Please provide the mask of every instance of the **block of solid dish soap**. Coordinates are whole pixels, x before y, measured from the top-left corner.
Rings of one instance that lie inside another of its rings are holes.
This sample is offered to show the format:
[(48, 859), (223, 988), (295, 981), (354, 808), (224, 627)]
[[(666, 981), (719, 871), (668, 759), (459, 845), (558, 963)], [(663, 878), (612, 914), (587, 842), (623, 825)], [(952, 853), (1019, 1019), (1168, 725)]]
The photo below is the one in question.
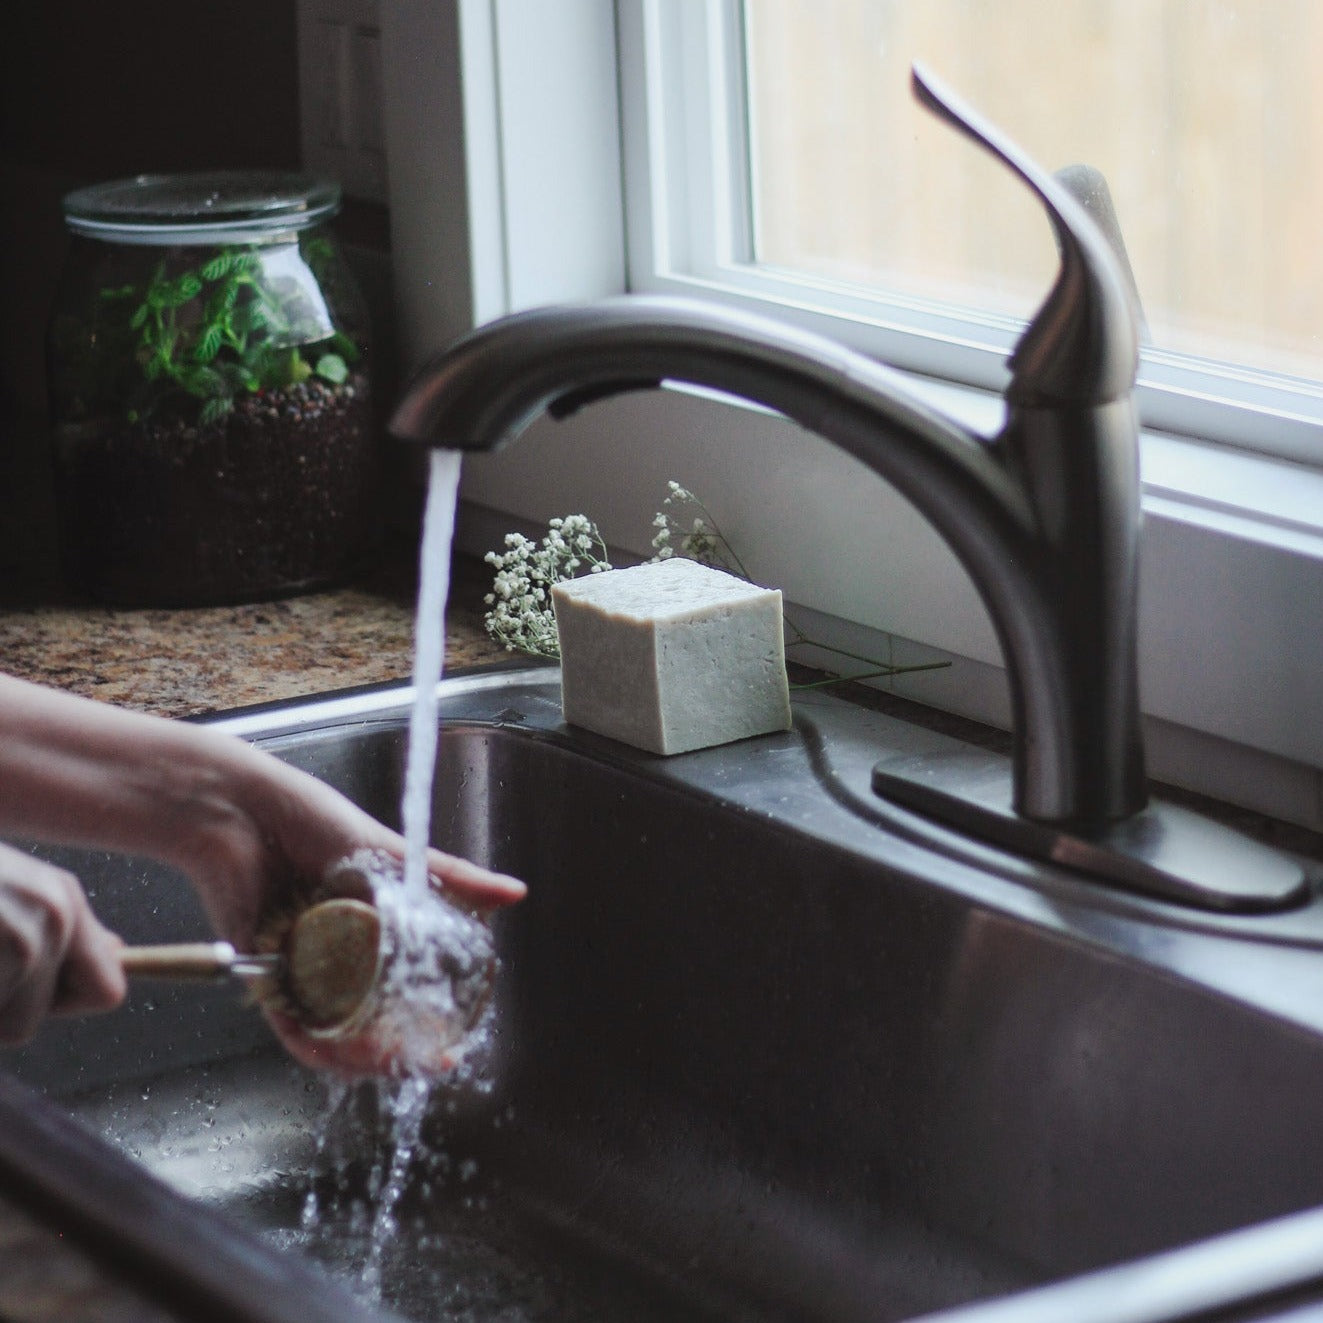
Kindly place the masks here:
[(790, 728), (791, 718), (785, 665), (781, 594), (681, 557), (595, 574), (557, 584), (551, 591), (561, 649), (563, 714), (566, 721), (651, 752), (673, 754)]

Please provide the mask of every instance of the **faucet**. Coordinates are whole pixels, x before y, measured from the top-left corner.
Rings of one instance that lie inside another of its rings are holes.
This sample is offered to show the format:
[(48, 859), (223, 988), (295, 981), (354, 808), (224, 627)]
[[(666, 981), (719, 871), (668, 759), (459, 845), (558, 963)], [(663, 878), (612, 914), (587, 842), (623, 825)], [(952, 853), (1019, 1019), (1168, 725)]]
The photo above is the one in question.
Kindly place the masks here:
[[(1189, 880), (1184, 845), (1169, 859), (1174, 843), (1190, 835), (1189, 824), (1150, 810), (1140, 722), (1136, 634), (1140, 509), (1137, 418), (1132, 396), (1138, 361), (1137, 315), (1132, 289), (1108, 241), (1070, 192), (918, 65), (911, 84), (918, 101), (999, 159), (1037, 195), (1056, 233), (1061, 267), (1052, 288), (1012, 352), (1004, 427), (993, 437), (981, 436), (918, 401), (897, 373), (829, 340), (767, 319), (679, 298), (624, 296), (586, 305), (536, 309), (501, 319), (469, 335), (417, 373), (394, 413), (389, 430), (401, 439), (461, 450), (490, 451), (510, 441), (544, 411), (560, 419), (604, 397), (672, 382), (714, 389), (770, 408), (846, 450), (908, 498), (953, 549), (986, 604), (1004, 656), (1012, 707), (1013, 745), (1007, 806), (969, 808), (969, 796), (933, 792), (929, 771), (910, 793), (881, 767), (873, 782), (884, 794), (972, 833), (1110, 877), (1120, 884), (1220, 909), (1275, 907), (1297, 899), (1304, 884), (1297, 871), (1266, 869), (1272, 881)], [(1201, 826), (1193, 853), (1211, 853)]]

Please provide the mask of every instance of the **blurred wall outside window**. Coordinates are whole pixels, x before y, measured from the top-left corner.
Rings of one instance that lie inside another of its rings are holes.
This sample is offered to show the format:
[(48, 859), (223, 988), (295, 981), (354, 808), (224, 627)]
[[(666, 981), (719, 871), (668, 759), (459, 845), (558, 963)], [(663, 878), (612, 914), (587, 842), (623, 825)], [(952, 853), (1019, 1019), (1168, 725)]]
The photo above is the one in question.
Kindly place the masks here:
[(1038, 205), (1002, 168), (916, 106), (909, 93), (908, 66), (916, 57), (1050, 170), (1082, 161), (1101, 170), (1108, 180), (1154, 344), (1163, 349), (1323, 381), (1323, 5), (1314, 0), (816, 0), (744, 0), (754, 252), (758, 264), (1022, 318), (1031, 315), (1057, 268), (1052, 236)]

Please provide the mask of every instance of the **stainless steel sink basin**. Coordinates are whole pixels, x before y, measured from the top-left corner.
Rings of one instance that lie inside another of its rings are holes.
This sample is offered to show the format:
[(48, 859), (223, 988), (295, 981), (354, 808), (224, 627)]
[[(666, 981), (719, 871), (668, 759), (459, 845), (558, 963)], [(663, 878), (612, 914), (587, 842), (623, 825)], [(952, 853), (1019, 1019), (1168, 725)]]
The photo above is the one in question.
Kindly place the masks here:
[[(437, 1093), (383, 1269), (386, 1304), (413, 1318), (889, 1320), (953, 1309), (952, 1318), (1137, 1319), (1267, 1316), (1264, 1301), (1323, 1282), (1323, 1150), (1323, 925), (1316, 905), (1262, 917), (1192, 915), (964, 843), (872, 800), (868, 774), (881, 749), (929, 745), (944, 738), (824, 696), (800, 700), (793, 732), (663, 760), (563, 727), (554, 670), (463, 676), (446, 682), (434, 828), (437, 843), (525, 877), (530, 897), (498, 922), (502, 965), (495, 1040), (478, 1077)], [(114, 1018), (55, 1024), (3, 1064), (188, 1198), (223, 1210), (291, 1263), (309, 1253), (352, 1281), (366, 1254), (366, 1197), (390, 1152), (371, 1092), (346, 1101), (327, 1138), (325, 1086), (284, 1061), (258, 1018), (225, 989), (185, 989), (143, 985)], [(375, 692), (232, 717), (222, 723), (329, 781), (387, 820), (395, 817), (402, 777), (407, 694)], [(140, 862), (59, 852), (85, 878), (100, 913), (132, 941), (189, 937), (205, 928), (181, 878)], [(302, 1225), (309, 1190), (320, 1191), (321, 1228)]]

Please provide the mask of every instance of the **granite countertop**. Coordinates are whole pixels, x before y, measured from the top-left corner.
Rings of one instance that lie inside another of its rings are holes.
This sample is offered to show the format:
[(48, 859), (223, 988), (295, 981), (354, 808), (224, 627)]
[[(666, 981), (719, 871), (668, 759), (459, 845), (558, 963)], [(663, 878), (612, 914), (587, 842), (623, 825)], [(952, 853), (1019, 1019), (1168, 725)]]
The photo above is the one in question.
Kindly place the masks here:
[[(275, 601), (235, 606), (182, 609), (117, 609), (74, 600), (0, 607), (0, 672), (137, 710), (175, 717), (197, 715), (365, 684), (411, 679), (416, 579), (407, 553), (401, 552), (340, 587)], [(501, 660), (509, 655), (488, 637), (482, 625), (482, 596), (490, 584), (490, 571), (477, 560), (456, 559), (447, 622), (447, 669)]]

